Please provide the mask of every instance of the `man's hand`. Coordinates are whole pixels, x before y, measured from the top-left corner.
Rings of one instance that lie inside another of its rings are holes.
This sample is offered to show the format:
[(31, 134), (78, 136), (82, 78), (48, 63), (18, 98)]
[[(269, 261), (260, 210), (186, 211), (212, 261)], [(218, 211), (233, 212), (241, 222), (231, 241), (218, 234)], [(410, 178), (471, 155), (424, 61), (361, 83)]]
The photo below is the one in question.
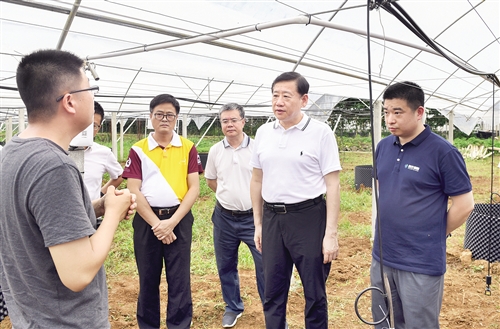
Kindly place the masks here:
[[(130, 193), (131, 198), (130, 199), (131, 203), (129, 208), (127, 214), (124, 219), (129, 220), (132, 218), (135, 213), (135, 209), (137, 208), (136, 197), (137, 196), (133, 193)], [(124, 193), (124, 190), (121, 190), (115, 189), (115, 194), (116, 196), (121, 195)], [(108, 187), (108, 191), (109, 193), (109, 189)]]
[(262, 252), (262, 226), (255, 226), (255, 228), (254, 241), (257, 249), (261, 254)]
[(322, 251), (324, 256), (324, 260), (323, 263), (326, 264), (331, 262), (337, 258), (338, 256), (339, 248), (337, 235), (336, 233), (334, 234), (325, 234), (325, 236), (323, 240), (323, 244)]
[(103, 197), (104, 199), (104, 206), (105, 214), (109, 216), (111, 214), (116, 215), (121, 220), (129, 217), (130, 213), (129, 212), (134, 210), (138, 206), (135, 202), (135, 195), (130, 193), (129, 189), (124, 189), (119, 191), (115, 190), (115, 186), (108, 186), (107, 194)]
[(177, 238), (173, 231), (176, 226), (176, 225), (175, 221), (171, 219), (166, 219), (168, 220), (161, 220), (155, 225), (152, 228), (154, 235), (165, 244), (169, 244), (175, 241)]

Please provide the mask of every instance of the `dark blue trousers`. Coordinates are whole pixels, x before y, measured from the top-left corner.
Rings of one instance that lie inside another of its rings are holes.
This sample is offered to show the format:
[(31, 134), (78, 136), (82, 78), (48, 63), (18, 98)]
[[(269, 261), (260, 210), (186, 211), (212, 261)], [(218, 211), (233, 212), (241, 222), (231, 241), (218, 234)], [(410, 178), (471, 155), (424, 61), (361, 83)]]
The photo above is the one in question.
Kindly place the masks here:
[[(137, 321), (140, 329), (160, 329), (160, 295), (159, 288), (162, 269), (165, 262), (166, 279), (168, 286), (168, 297), (166, 323), (168, 329), (188, 329), (192, 320), (192, 304), (190, 280), (190, 259), (192, 235), (193, 216), (190, 210), (174, 229), (177, 240), (167, 246), (157, 239), (148, 223), (137, 212), (133, 220), (134, 236), (134, 249), (139, 276), (140, 286), (137, 307)], [(168, 220), (173, 214), (158, 216), (162, 220)]]
[(216, 206), (212, 215), (214, 244), (215, 253), (218, 271), (221, 284), (223, 298), (226, 305), (226, 311), (237, 313), (243, 312), (244, 308), (243, 302), (240, 295), (240, 285), (238, 271), (238, 248), (243, 241), (249, 248), (254, 260), (258, 293), (262, 302), (264, 295), (264, 277), (262, 263), (262, 256), (256, 248), (254, 240), (255, 227), (252, 214), (241, 216), (235, 216), (225, 212)]
[(284, 329), (286, 320), (286, 309), (293, 266), (295, 264), (302, 282), (305, 298), (305, 329), (328, 329), (328, 315), (326, 291), (326, 281), (330, 272), (331, 263), (323, 264), (322, 244), (326, 226), (326, 204), (323, 200), (318, 204), (296, 211), (278, 214), (264, 207), (262, 234), (262, 250), (265, 284), (265, 291), (264, 312), (267, 329)]

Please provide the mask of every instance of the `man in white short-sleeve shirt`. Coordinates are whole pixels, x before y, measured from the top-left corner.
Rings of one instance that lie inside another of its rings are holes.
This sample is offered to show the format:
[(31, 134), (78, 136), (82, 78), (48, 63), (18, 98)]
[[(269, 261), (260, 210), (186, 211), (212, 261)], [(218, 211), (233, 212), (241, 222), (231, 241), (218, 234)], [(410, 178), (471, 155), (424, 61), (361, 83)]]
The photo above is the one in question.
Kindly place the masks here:
[(222, 291), (223, 298), (226, 305), (222, 321), (222, 327), (233, 327), (242, 314), (244, 307), (240, 292), (240, 285), (238, 271), (238, 249), (241, 242), (245, 243), (251, 251), (255, 265), (257, 286), (260, 297), (263, 301), (264, 289), (264, 281), (262, 263), (262, 256), (255, 246), (254, 237), (255, 230), (250, 193), (250, 182), (252, 171), (250, 164), (254, 141), (242, 131), (245, 125), (245, 113), (242, 106), (234, 103), (224, 104), (219, 112), (220, 122), (225, 138), (210, 148), (205, 171), (205, 176), (208, 185), (216, 194), (216, 204), (212, 215), (214, 244), (217, 265)]
[(264, 312), (267, 329), (286, 329), (286, 307), (292, 269), (294, 264), (300, 274), (305, 296), (305, 329), (328, 329), (328, 313), (326, 293), (326, 284), (332, 260), (336, 259), (338, 254), (338, 242), (337, 231), (340, 203), (339, 173), (341, 169), (336, 141), (333, 132), (329, 126), (307, 116), (301, 109), (307, 105), (309, 85), (306, 79), (296, 72), (287, 72), (277, 77), (272, 85), (272, 106), (276, 121), (265, 124), (257, 130), (251, 165), (253, 169), (251, 184), (251, 195), (254, 213), (256, 246), (262, 253), (265, 283), (265, 293)]
[[(123, 180), (122, 176), (123, 168), (117, 160), (110, 148), (94, 142), (91, 146), (84, 150), (84, 182), (92, 200), (99, 199), (111, 185), (117, 188)], [(104, 111), (102, 107), (98, 102), (94, 101), (94, 128), (93, 133), (95, 137), (101, 127), (104, 116)], [(109, 181), (102, 187), (102, 179), (104, 173), (108, 173), (110, 177)]]

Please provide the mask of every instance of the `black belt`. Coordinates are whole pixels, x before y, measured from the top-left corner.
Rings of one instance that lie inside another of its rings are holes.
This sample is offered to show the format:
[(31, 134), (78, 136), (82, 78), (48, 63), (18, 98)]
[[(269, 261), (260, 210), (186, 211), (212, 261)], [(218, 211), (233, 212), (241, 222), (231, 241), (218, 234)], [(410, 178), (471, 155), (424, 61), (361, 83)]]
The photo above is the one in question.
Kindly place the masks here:
[(245, 216), (249, 216), (247, 215), (253, 214), (253, 210), (251, 209), (243, 211), (235, 210), (230, 210), (225, 208), (220, 204), (218, 200), (216, 202), (216, 207), (218, 207), (221, 211), (229, 214), (236, 217)]
[(264, 202), (264, 206), (268, 209), (276, 213), (281, 214), (286, 214), (287, 212), (291, 212), (296, 211), (310, 207), (315, 205), (319, 203), (323, 200), (323, 195), (321, 195), (317, 197), (316, 198), (307, 200), (297, 203), (290, 204), (282, 203), (269, 203), (265, 201)]
[(179, 207), (179, 205), (175, 205), (177, 206), (169, 207), (151, 207), (151, 208), (155, 214), (160, 216), (174, 214), (175, 212)]

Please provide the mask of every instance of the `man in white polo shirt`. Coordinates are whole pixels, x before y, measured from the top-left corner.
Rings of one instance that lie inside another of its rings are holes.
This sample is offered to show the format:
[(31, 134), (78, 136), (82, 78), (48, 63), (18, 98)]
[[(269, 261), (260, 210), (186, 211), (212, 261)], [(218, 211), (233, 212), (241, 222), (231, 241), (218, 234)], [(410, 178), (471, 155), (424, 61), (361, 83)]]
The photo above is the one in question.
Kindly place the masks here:
[(258, 292), (262, 302), (264, 294), (264, 280), (262, 264), (262, 256), (255, 246), (254, 237), (255, 228), (250, 193), (250, 182), (252, 171), (250, 164), (254, 141), (242, 131), (245, 125), (245, 113), (242, 106), (234, 103), (224, 104), (219, 112), (220, 122), (225, 138), (210, 148), (205, 171), (205, 176), (208, 185), (216, 194), (216, 205), (212, 216), (214, 244), (217, 266), (221, 284), (223, 298), (226, 305), (222, 321), (222, 327), (233, 327), (244, 310), (244, 306), (240, 294), (239, 276), (237, 267), (238, 263), (238, 249), (241, 242), (246, 243), (251, 252), (254, 259)]
[(341, 169), (336, 141), (333, 132), (329, 126), (307, 116), (301, 109), (307, 105), (309, 85), (305, 78), (295, 72), (287, 72), (277, 77), (272, 85), (272, 106), (276, 121), (265, 124), (257, 130), (251, 164), (253, 168), (251, 184), (251, 194), (255, 224), (255, 246), (262, 252), (265, 283), (265, 293), (264, 312), (267, 329), (286, 329), (286, 306), (292, 270), (294, 263), (299, 273), (304, 288), (305, 302), (305, 329), (328, 329), (328, 314), (326, 292), (326, 284), (332, 260), (336, 259), (338, 254), (338, 245), (337, 228), (340, 205), (339, 173)]
[[(98, 199), (104, 194), (108, 187), (112, 185), (117, 188), (123, 180), (122, 176), (123, 168), (117, 160), (110, 148), (93, 142), (92, 146), (85, 149), (84, 154), (84, 182), (92, 200)], [(104, 111), (102, 107), (98, 102), (94, 101), (94, 120), (93, 129), (94, 138), (101, 127), (104, 116)], [(108, 173), (110, 177), (108, 182), (103, 187), (102, 184), (103, 173)]]

